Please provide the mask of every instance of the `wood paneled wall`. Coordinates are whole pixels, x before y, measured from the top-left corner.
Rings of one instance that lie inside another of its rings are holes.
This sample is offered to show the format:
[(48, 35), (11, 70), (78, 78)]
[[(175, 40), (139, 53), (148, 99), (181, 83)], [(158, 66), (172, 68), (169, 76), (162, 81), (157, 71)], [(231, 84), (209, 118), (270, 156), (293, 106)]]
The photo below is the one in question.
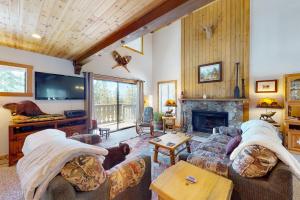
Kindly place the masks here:
[[(246, 85), (246, 95), (248, 98), (249, 88), (249, 46), (250, 12), (250, 0), (216, 0), (215, 2), (205, 7), (194, 12), (182, 19), (182, 61), (181, 65), (182, 71), (182, 87), (185, 98), (201, 98), (205, 94), (210, 98), (232, 98), (234, 94), (235, 80), (235, 63), (240, 61), (240, 79), (244, 76)], [(198, 83), (198, 66), (202, 64), (212, 63), (222, 61), (223, 65), (223, 81), (212, 83)], [(206, 26), (210, 24), (214, 24), (213, 38), (207, 39), (205, 34), (202, 30), (202, 26)], [(240, 91), (241, 89), (241, 80), (239, 80)]]

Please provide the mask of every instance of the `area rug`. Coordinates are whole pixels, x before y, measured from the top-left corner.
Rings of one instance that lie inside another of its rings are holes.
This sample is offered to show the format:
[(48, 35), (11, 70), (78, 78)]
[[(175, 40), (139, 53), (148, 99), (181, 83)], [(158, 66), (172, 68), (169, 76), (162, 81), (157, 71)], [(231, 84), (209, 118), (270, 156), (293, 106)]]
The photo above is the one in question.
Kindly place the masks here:
[[(0, 167), (0, 200), (23, 200), (22, 192), (20, 186), (19, 180), (17, 175), (15, 166), (11, 167)], [(132, 149), (128, 157), (134, 157), (138, 155), (147, 155), (151, 156), (152, 161), (153, 159), (153, 151), (154, 145), (149, 144), (149, 140), (154, 138), (148, 134), (144, 134), (146, 135), (138, 136), (127, 140), (121, 141), (128, 143)], [(166, 169), (170, 166), (170, 162), (169, 157), (161, 154), (159, 154), (158, 159), (159, 163), (152, 162), (152, 179), (154, 179)], [(199, 142), (192, 140), (191, 143), (191, 150), (194, 151)], [(155, 137), (161, 136), (163, 134), (160, 132), (156, 132)], [(153, 194), (153, 200), (157, 200), (157, 195)]]

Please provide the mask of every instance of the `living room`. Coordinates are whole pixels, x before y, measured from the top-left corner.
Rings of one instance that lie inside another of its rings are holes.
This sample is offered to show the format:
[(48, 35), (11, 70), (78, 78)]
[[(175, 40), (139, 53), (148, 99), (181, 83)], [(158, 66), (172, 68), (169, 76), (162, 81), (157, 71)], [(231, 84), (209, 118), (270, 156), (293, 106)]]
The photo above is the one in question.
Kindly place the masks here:
[[(0, 31), (3, 35), (0, 45), (0, 199), (212, 199), (300, 199), (299, 187), (300, 162), (299, 105), (300, 95), (298, 91), (300, 75), (297, 53), (300, 43), (297, 35), (300, 3), (295, 0), (208, 0), (166, 1), (162, 0), (140, 1), (99, 1), (81, 2), (44, 0), (36, 2), (19, 1), (1, 3)], [(20, 72), (24, 78), (13, 76)], [(16, 90), (21, 81), (21, 91)], [(9, 70), (10, 76), (5, 78)], [(226, 151), (232, 146), (231, 152)]]

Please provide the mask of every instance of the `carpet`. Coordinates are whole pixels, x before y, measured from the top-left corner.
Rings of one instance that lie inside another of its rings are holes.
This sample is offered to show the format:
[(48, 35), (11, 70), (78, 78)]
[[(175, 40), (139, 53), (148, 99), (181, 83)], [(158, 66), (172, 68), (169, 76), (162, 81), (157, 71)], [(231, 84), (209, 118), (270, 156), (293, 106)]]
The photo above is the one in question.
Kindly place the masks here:
[[(0, 167), (0, 200), (23, 200), (22, 192), (20, 186), (19, 180), (16, 171), (16, 167), (15, 166), (11, 167)], [(154, 138), (147, 134), (143, 135), (139, 136), (129, 139), (121, 141), (128, 143), (131, 148), (132, 148), (131, 152), (128, 156), (128, 158), (137, 156), (141, 154), (150, 156), (153, 161), (153, 151), (154, 145), (149, 144), (149, 140)], [(159, 163), (152, 162), (152, 181), (167, 168), (170, 166), (170, 162), (169, 157), (161, 154), (159, 154), (158, 159)], [(200, 142), (192, 140), (191, 143), (191, 151), (195, 150), (195, 148)], [(161, 136), (163, 134), (160, 132), (156, 132), (155, 137)], [(153, 200), (157, 199), (157, 195), (153, 194)]]

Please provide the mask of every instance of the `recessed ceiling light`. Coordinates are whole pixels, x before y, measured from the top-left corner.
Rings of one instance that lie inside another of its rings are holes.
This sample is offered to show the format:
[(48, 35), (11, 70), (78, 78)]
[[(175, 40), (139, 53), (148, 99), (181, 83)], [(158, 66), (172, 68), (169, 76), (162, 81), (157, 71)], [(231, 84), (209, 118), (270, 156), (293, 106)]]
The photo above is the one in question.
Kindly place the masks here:
[(31, 35), (33, 38), (40, 39), (41, 39), (41, 36), (39, 34), (34, 33)]

